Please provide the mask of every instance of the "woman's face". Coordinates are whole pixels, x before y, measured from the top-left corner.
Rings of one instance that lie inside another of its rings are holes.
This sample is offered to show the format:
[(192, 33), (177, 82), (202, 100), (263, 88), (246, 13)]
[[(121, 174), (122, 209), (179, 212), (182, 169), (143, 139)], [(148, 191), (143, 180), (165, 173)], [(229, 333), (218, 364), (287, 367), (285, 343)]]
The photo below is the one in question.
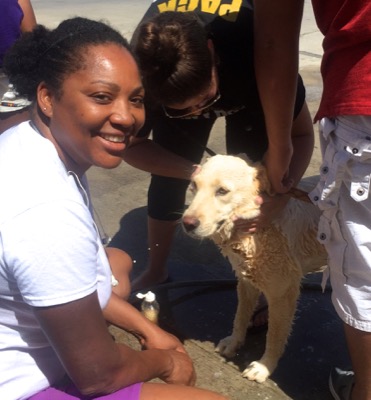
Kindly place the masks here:
[(144, 92), (136, 62), (128, 51), (119, 45), (111, 44), (90, 46), (86, 51), (82, 69), (67, 76), (62, 87), (62, 95), (58, 98), (50, 94), (50, 123), (49, 127), (52, 138), (59, 154), (68, 169), (72, 170), (80, 175), (93, 165), (105, 168), (113, 168), (119, 165), (122, 160), (123, 152), (127, 145), (130, 137), (136, 134), (143, 124), (145, 116), (143, 100)]
[(201, 92), (197, 95), (181, 103), (175, 103), (163, 105), (163, 109), (167, 117), (172, 118), (181, 118), (185, 117), (201, 115), (206, 109), (208, 109), (220, 99), (220, 94), (218, 88), (218, 79), (215, 65), (213, 67), (211, 75), (211, 80), (206, 90)]

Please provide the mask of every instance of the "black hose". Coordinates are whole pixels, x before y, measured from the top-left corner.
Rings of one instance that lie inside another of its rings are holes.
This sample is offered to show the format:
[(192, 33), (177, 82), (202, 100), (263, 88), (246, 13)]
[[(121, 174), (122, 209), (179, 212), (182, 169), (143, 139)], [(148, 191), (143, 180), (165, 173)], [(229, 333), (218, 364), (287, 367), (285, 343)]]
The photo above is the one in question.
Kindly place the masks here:
[[(237, 279), (213, 279), (209, 280), (196, 280), (184, 281), (168, 282), (149, 287), (144, 290), (146, 291), (150, 290), (158, 293), (170, 290), (185, 288), (190, 287), (205, 287), (205, 289), (197, 292), (198, 293), (193, 292), (192, 297), (196, 294), (202, 294), (206, 290), (226, 290), (235, 289), (237, 283)], [(301, 290), (314, 290), (323, 291), (322, 287), (319, 283), (306, 281), (302, 281)], [(129, 302), (134, 303), (139, 300), (135, 297), (136, 292), (131, 295)], [(324, 291), (327, 292), (332, 290), (330, 286), (327, 284)], [(136, 299), (131, 299), (134, 297)]]

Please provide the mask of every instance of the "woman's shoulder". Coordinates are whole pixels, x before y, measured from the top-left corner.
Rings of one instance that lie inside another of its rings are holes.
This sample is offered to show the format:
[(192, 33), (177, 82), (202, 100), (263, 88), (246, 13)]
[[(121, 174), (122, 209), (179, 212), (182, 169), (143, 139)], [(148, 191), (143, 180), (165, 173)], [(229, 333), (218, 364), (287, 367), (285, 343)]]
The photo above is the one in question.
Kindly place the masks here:
[(56, 150), (52, 143), (44, 137), (32, 127), (30, 121), (26, 121), (9, 129), (0, 135), (0, 177), (6, 170), (8, 174), (16, 173), (19, 169), (23, 169), (25, 175), (33, 170), (42, 173), (43, 169), (47, 170), (51, 169), (50, 162), (58, 158)]
[(8, 188), (6, 192), (1, 195), (0, 202), (1, 208), (8, 210), (8, 215), (15, 214), (35, 206), (62, 199), (78, 203), (84, 203), (73, 180), (69, 175), (60, 159), (54, 146), (49, 140), (44, 138), (30, 126), (29, 122), (24, 122), (0, 135), (0, 186)]

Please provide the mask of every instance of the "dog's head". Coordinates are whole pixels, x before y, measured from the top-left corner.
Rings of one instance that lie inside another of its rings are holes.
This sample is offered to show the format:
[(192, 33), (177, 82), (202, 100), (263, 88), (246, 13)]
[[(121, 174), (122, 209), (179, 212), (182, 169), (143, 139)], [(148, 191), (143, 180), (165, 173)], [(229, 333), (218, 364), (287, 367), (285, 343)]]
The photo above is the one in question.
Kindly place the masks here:
[(200, 238), (212, 237), (216, 234), (222, 235), (224, 239), (228, 239), (232, 232), (233, 226), (233, 217), (237, 216), (247, 219), (256, 218), (260, 212), (260, 207), (256, 202), (256, 198), (259, 193), (271, 190), (266, 174), (265, 169), (260, 163), (252, 163), (249, 159), (238, 156), (218, 155), (210, 158), (204, 163), (200, 172), (193, 177), (190, 188), (194, 195), (193, 199), (183, 215), (182, 222), (185, 231), (192, 236)]

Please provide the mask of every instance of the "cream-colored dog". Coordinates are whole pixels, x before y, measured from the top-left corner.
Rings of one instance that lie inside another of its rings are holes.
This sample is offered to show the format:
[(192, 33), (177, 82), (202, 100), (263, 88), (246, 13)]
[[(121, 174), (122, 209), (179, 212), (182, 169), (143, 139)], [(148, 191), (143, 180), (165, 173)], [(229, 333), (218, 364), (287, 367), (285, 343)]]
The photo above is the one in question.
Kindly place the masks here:
[(306, 273), (320, 271), (327, 262), (327, 256), (324, 249), (316, 239), (316, 234), (319, 215), (318, 209), (310, 203), (291, 198), (282, 213), (269, 227), (259, 230), (254, 234), (247, 234), (235, 230), (233, 218), (237, 216), (247, 219), (257, 217), (260, 212), (260, 207), (255, 200), (260, 193), (271, 191), (264, 167), (259, 163), (253, 163), (236, 156), (217, 155), (208, 159), (191, 183), (191, 188), (194, 193), (193, 199), (183, 215), (182, 224), (187, 233), (196, 238), (210, 238), (220, 247), (222, 252), (230, 261), (238, 279), (237, 291), (238, 295), (238, 305), (235, 317), (232, 335), (220, 341), (216, 349), (224, 356), (232, 357), (245, 341), (246, 332), (260, 293), (265, 295), (269, 308), (269, 320), (265, 352), (260, 360), (252, 362), (243, 372), (243, 377), (260, 382), (264, 382), (274, 370), (283, 352), (290, 333), (300, 289), (301, 278)]

